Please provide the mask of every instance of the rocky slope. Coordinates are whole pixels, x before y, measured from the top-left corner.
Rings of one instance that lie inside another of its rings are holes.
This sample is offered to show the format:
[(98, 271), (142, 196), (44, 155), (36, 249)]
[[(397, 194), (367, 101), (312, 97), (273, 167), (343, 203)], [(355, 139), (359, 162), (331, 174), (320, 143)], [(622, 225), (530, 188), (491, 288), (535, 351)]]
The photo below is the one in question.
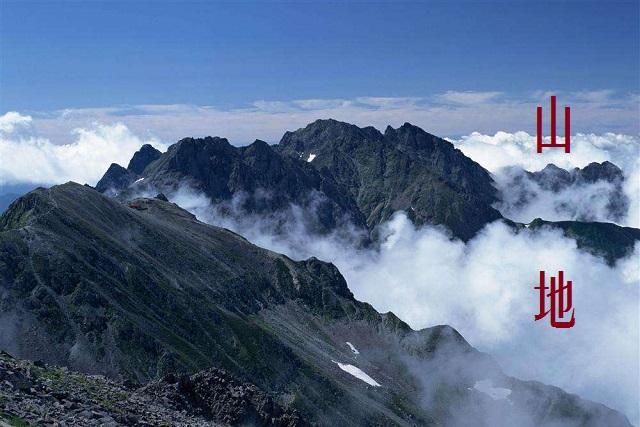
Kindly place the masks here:
[[(493, 425), (498, 421), (523, 425), (549, 426), (572, 422), (586, 426), (629, 426), (625, 417), (605, 407), (538, 383), (524, 382), (505, 376), (489, 357), (475, 350), (453, 329), (444, 325), (415, 332), (391, 313), (379, 314), (370, 305), (356, 301), (336, 267), (313, 259), (298, 262), (257, 247), (232, 232), (197, 222), (193, 215), (161, 199), (138, 199), (122, 204), (86, 186), (70, 183), (48, 189), (38, 189), (17, 200), (0, 218), (0, 347), (17, 356), (69, 367), (87, 373), (145, 382), (217, 368), (194, 376), (186, 386), (148, 385), (144, 392), (168, 398), (167, 408), (187, 396), (213, 419), (215, 414), (233, 413), (233, 400), (226, 404), (217, 379), (228, 374), (235, 384), (246, 384), (256, 398), (242, 404), (257, 407), (270, 400), (285, 413), (319, 425), (469, 425)], [(117, 421), (112, 412), (98, 410)]]
[[(171, 146), (167, 152), (144, 168), (138, 167), (142, 172), (120, 181), (118, 169), (112, 166), (115, 170), (104, 177), (100, 184), (106, 180), (115, 184), (112, 188), (121, 193), (121, 198), (129, 198), (138, 193), (146, 191), (172, 193), (182, 187), (202, 192), (214, 203), (230, 202), (237, 214), (252, 214), (267, 215), (285, 210), (294, 205), (301, 207), (308, 215), (303, 219), (309, 230), (319, 233), (329, 232), (346, 223), (353, 224), (358, 227), (364, 227), (364, 220), (356, 205), (338, 186), (331, 178), (318, 172), (308, 164), (280, 155), (266, 143), (258, 140), (246, 147), (233, 147), (226, 139), (208, 137), (201, 139), (186, 138)], [(97, 189), (104, 193), (104, 186), (98, 184)], [(127, 181), (126, 186), (118, 183)]]
[(211, 426), (244, 425), (291, 427), (309, 425), (294, 411), (283, 409), (268, 395), (253, 385), (237, 381), (224, 371), (213, 368), (191, 376), (168, 376), (143, 386), (130, 382), (115, 381), (100, 375), (89, 375), (42, 363), (16, 359), (7, 353), (0, 352), (0, 426), (13, 425), (103, 426), (186, 426), (207, 425)]
[(388, 126), (384, 134), (372, 127), (360, 128), (354, 125), (333, 120), (318, 120), (299, 130), (285, 133), (277, 147), (282, 153), (307, 160), (313, 159), (310, 163), (319, 170), (325, 170), (349, 192), (366, 218), (369, 228), (373, 228), (389, 218), (395, 211), (405, 211), (416, 224), (443, 224), (457, 237), (467, 240), (486, 224), (500, 218), (501, 214), (490, 205), (498, 199), (489, 173), (447, 141), (430, 134), (417, 127), (407, 123), (396, 130)]

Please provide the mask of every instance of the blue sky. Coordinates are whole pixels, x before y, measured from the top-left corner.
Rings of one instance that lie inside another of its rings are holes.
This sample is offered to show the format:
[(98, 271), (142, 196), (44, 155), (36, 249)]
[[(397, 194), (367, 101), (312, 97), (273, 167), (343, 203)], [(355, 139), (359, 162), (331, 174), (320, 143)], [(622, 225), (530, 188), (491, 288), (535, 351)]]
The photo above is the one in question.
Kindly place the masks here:
[(63, 109), (148, 104), (187, 104), (237, 108), (259, 100), (330, 99), (368, 96), (418, 97), (450, 91), (500, 91), (516, 97), (536, 90), (571, 91), (611, 90), (619, 94), (640, 92), (638, 2), (541, 2), (355, 3), (297, 3), (251, 2), (228, 3), (164, 2), (19, 2), (1, 1), (0, 44), (0, 113), (12, 110), (24, 112)]
[[(95, 182), (112, 161), (124, 164), (144, 142), (164, 149), (184, 137), (221, 136), (235, 145), (246, 145), (258, 138), (276, 144), (285, 131), (300, 128), (315, 120), (330, 118), (380, 129), (410, 122), (436, 135), (457, 140), (465, 136), (486, 145), (502, 144), (512, 155), (501, 156), (507, 163), (527, 158), (535, 133), (535, 106), (543, 105), (547, 114), (550, 94), (557, 94), (559, 106), (571, 105), (574, 141), (584, 141), (584, 150), (572, 147), (572, 159), (582, 166), (591, 161), (611, 158), (597, 153), (602, 147), (627, 147), (632, 154), (640, 149), (640, 15), (639, 2), (535, 2), (516, 0), (509, 2), (312, 2), (207, 2), (129, 1), (41, 2), (0, 0), (0, 187), (25, 183)], [(560, 116), (557, 125), (562, 136), (563, 121)], [(548, 135), (548, 122), (545, 118), (544, 133)], [(514, 151), (514, 144), (525, 148)]]

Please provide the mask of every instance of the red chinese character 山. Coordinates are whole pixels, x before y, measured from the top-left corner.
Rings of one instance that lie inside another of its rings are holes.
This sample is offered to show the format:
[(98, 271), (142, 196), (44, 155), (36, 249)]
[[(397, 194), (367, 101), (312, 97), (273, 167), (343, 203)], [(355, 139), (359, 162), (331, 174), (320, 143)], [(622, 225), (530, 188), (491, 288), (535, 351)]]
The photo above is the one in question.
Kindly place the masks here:
[(542, 153), (543, 147), (564, 147), (565, 153), (570, 153), (570, 107), (565, 105), (565, 144), (557, 143), (556, 130), (556, 96), (551, 96), (550, 129), (550, 144), (543, 143), (542, 126), (542, 107), (538, 106), (536, 111), (537, 115), (537, 141), (536, 145), (538, 154)]
[[(540, 270), (540, 276), (539, 285), (533, 288), (539, 290), (539, 313), (534, 316), (535, 322), (545, 317), (550, 313), (551, 315), (551, 326), (555, 328), (570, 328), (574, 326), (575, 322), (574, 310), (572, 304), (572, 281), (568, 281), (564, 284), (564, 272), (559, 270), (557, 283), (555, 277), (550, 277), (550, 287), (547, 287), (545, 281), (545, 272)], [(548, 296), (550, 303), (550, 307), (546, 310), (546, 302)], [(571, 311), (570, 319), (566, 320), (565, 314)], [(545, 292), (549, 289), (549, 293)]]

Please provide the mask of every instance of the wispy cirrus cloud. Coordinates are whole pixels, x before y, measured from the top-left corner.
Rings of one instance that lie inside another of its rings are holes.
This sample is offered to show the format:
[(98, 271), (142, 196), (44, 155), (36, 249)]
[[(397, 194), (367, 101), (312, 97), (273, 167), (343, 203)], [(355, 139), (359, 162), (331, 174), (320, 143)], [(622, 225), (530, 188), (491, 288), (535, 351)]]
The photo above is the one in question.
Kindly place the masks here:
[(465, 92), (457, 91), (448, 91), (443, 94), (436, 96), (440, 101), (449, 103), (465, 105), (472, 105), (483, 104), (494, 100), (502, 94), (501, 92), (493, 91), (486, 92), (464, 91)]

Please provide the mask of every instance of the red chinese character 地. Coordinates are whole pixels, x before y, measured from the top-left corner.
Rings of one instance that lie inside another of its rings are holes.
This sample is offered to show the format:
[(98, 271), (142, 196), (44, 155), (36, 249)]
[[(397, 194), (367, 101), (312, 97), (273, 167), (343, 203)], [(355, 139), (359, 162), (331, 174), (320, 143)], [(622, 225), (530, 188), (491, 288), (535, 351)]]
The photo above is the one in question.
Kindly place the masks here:
[(550, 130), (551, 142), (548, 144), (543, 143), (542, 126), (542, 106), (537, 106), (537, 153), (542, 153), (543, 147), (564, 147), (565, 153), (570, 153), (570, 107), (565, 105), (565, 144), (560, 144), (556, 143), (556, 96), (551, 96)]
[[(539, 285), (533, 288), (539, 290), (539, 313), (534, 316), (535, 321), (541, 320), (550, 313), (551, 317), (550, 323), (553, 328), (570, 328), (574, 326), (575, 322), (574, 310), (572, 303), (572, 281), (568, 281), (564, 284), (564, 271), (558, 271), (558, 279), (556, 283), (556, 277), (550, 277), (550, 286), (547, 287), (545, 281), (545, 271), (539, 271)], [(546, 308), (547, 296), (550, 301), (550, 309)], [(564, 316), (571, 310), (570, 320)], [(549, 289), (549, 293), (545, 292)]]

